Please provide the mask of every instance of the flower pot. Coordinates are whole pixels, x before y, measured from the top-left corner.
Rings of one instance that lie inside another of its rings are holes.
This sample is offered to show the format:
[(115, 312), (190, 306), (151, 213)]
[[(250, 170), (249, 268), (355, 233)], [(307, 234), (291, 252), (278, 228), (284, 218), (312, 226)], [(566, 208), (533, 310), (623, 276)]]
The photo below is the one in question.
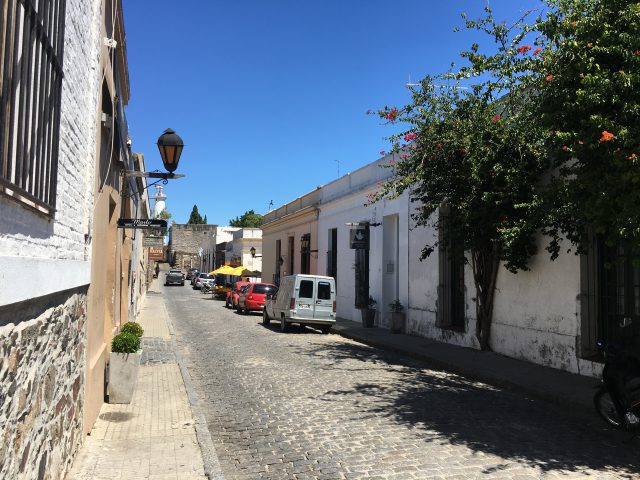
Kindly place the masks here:
[(403, 333), (405, 329), (405, 323), (406, 317), (404, 312), (391, 312), (391, 320), (390, 329), (391, 333)]
[(376, 314), (376, 310), (375, 309), (371, 309), (363, 308), (365, 309), (361, 309), (362, 323), (364, 328), (370, 328), (374, 327), (374, 322)]
[(111, 353), (110, 357), (108, 383), (108, 389), (109, 403), (114, 404), (127, 404), (131, 402), (137, 382), (141, 356), (141, 351), (134, 353)]

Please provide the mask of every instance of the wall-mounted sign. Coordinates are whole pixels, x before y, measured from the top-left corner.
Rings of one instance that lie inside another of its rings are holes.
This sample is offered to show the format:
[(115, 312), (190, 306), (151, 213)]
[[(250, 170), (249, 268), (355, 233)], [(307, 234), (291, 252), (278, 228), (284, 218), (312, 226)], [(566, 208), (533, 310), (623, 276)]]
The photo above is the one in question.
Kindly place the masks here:
[(164, 261), (164, 250), (161, 246), (160, 248), (156, 247), (151, 247), (149, 250), (149, 260), (152, 261)]
[(167, 221), (162, 219), (132, 219), (122, 218), (117, 220), (117, 224), (118, 228), (131, 228), (135, 229), (154, 228), (167, 228)]
[(350, 231), (350, 249), (362, 249), (369, 250), (369, 231), (368, 227), (360, 227), (358, 228), (352, 228)]
[(164, 239), (163, 237), (153, 236), (147, 236), (145, 235), (143, 239), (143, 247), (163, 247), (164, 245)]

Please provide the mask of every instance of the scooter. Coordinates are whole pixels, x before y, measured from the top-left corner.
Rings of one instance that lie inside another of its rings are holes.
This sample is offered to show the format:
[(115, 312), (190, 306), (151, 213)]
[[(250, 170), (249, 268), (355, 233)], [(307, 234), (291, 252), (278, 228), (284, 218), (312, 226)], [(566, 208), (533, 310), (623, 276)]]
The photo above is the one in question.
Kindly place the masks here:
[[(637, 356), (640, 352), (633, 352), (629, 346), (633, 346), (632, 340), (630, 345), (624, 345), (619, 342), (610, 342), (605, 345), (603, 341), (597, 343), (599, 349), (603, 350), (605, 361), (602, 378), (602, 384), (594, 395), (594, 401), (595, 409), (606, 423), (617, 429), (640, 432), (640, 361)], [(623, 329), (631, 324), (631, 318), (624, 318), (620, 324)]]

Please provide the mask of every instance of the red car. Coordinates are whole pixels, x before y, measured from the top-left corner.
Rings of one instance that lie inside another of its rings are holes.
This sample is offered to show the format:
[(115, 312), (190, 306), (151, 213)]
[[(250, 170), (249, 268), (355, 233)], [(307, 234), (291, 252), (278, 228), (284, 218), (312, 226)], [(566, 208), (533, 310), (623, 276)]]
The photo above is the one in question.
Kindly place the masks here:
[(270, 298), (279, 289), (276, 285), (265, 283), (251, 283), (249, 287), (240, 292), (236, 308), (238, 312), (247, 314), (251, 311), (262, 311), (268, 297)]
[(236, 308), (238, 303), (238, 297), (241, 289), (251, 283), (243, 281), (238, 281), (233, 283), (231, 290), (226, 294), (225, 303), (226, 307)]

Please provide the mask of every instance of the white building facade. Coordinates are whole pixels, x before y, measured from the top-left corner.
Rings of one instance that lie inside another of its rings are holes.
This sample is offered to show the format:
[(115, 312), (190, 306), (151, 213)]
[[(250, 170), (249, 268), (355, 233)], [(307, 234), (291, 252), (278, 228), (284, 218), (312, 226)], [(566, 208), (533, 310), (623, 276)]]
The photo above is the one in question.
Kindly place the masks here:
[[(475, 333), (475, 290), (471, 267), (448, 257), (446, 253), (438, 249), (421, 262), (420, 257), (423, 247), (436, 241), (438, 233), (434, 229), (416, 226), (410, 217), (417, 205), (411, 203), (407, 193), (395, 199), (384, 199), (371, 204), (370, 197), (391, 174), (391, 157), (387, 156), (310, 193), (316, 195), (317, 218), (307, 222), (317, 222), (317, 269), (313, 273), (335, 276), (337, 288), (337, 317), (361, 322), (361, 313), (356, 304), (357, 253), (351, 246), (351, 231), (365, 225), (369, 230), (368, 271), (368, 293), (376, 302), (376, 326), (387, 329), (390, 325), (390, 303), (397, 299), (403, 304), (406, 313), (405, 332), (469, 348), (480, 348)], [(594, 319), (585, 314), (585, 303), (594, 296), (586, 291), (588, 277), (584, 273), (585, 258), (565, 253), (552, 263), (544, 250), (540, 238), (541, 252), (531, 260), (530, 271), (513, 274), (502, 268), (498, 274), (491, 334), (491, 349), (497, 353), (551, 367), (589, 376), (598, 376), (601, 371), (601, 364), (591, 360), (595, 335)], [(277, 262), (276, 246), (271, 232), (311, 229), (296, 220), (297, 199), (282, 207), (288, 215), (265, 214), (265, 248), (264, 252), (265, 270)], [(292, 273), (301, 273), (297, 268)]]

